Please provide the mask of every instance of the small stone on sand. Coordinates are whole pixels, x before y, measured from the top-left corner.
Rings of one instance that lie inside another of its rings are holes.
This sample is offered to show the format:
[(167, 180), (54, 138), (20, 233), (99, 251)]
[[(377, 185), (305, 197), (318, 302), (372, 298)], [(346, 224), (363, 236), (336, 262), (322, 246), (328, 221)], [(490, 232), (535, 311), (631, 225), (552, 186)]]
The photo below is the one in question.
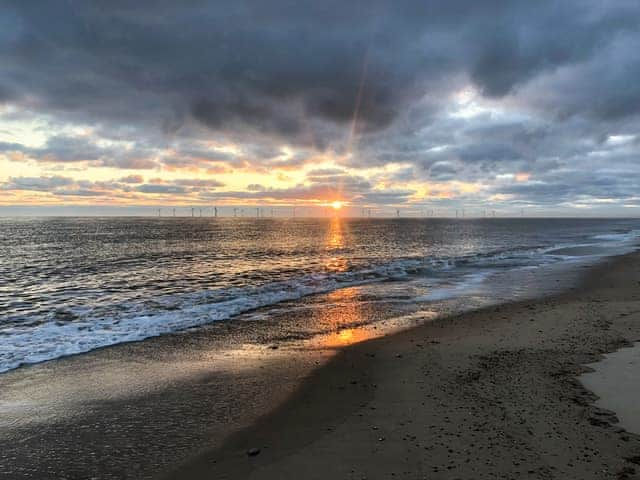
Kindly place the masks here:
[(259, 454), (261, 450), (258, 448), (252, 448), (248, 450), (247, 451), (247, 455), (250, 456), (256, 456)]

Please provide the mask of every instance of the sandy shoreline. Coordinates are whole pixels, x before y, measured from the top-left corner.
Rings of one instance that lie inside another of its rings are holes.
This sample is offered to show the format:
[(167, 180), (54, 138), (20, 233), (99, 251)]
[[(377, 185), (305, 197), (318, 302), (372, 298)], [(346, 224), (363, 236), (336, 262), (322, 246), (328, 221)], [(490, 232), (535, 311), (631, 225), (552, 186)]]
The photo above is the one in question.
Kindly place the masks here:
[[(636, 296), (640, 255), (613, 258), (594, 268), (579, 263), (570, 268), (525, 270), (487, 285), (465, 300), (463, 308), (482, 308), (474, 312), (452, 316), (455, 304), (422, 304), (400, 298), (398, 304), (370, 300), (393, 296), (395, 284), (379, 284), (377, 298), (367, 289), (349, 288), (277, 306), (231, 322), (116, 346), (26, 367), (0, 375), (0, 478), (99, 478), (103, 479), (205, 478), (326, 478), (414, 478), (629, 478), (633, 462), (623, 461), (640, 453), (633, 435), (619, 435), (607, 426), (611, 418), (588, 404), (593, 398), (574, 380), (585, 364), (639, 336), (633, 324), (639, 310)], [(598, 470), (579, 470), (580, 460), (562, 464), (562, 459), (586, 454), (591, 447), (608, 454), (585, 462)], [(595, 432), (574, 427), (585, 420), (614, 435), (603, 441)], [(517, 298), (541, 298), (496, 306), (514, 293), (500, 288), (512, 285)], [(549, 293), (570, 284), (583, 287), (551, 298)], [(246, 451), (258, 447), (261, 453), (249, 458)], [(513, 438), (530, 443), (513, 447)]]
[[(499, 306), (428, 323), (405, 332), (350, 346), (312, 375), (294, 395), (278, 409), (232, 437), (222, 446), (178, 467), (168, 478), (443, 478), (556, 478), (560, 479), (639, 478), (640, 438), (615, 426), (615, 415), (594, 406), (595, 396), (584, 389), (575, 377), (588, 368), (583, 366), (640, 337), (640, 253), (623, 256), (590, 270), (581, 287), (554, 297)], [(246, 455), (249, 449), (260, 449), (256, 456)]]

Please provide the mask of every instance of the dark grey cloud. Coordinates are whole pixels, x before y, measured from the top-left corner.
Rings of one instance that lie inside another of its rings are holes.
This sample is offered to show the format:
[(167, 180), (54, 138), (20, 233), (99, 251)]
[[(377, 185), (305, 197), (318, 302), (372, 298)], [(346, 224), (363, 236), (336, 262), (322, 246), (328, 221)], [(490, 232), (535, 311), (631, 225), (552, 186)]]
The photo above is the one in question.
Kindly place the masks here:
[(361, 201), (366, 204), (393, 205), (404, 204), (415, 192), (411, 190), (388, 190), (386, 191), (373, 191), (367, 192), (362, 195)]
[(48, 191), (73, 184), (73, 180), (69, 178), (61, 176), (52, 176), (48, 177), (10, 177), (8, 181), (0, 185), (0, 189), (6, 190), (29, 191)]
[[(317, 117), (338, 124), (347, 124), (357, 110), (364, 131), (388, 126), (418, 93), (441, 89), (456, 75), (467, 75), (487, 96), (502, 97), (542, 73), (591, 59), (616, 38), (629, 37), (624, 46), (631, 55), (640, 12), (637, 3), (568, 0), (564, 2), (434, 0), (327, 2), (191, 1), (174, 4), (148, 0), (129, 4), (118, 2), (12, 1), (6, 2), (3, 40), (0, 52), (4, 67), (0, 83), (4, 96), (40, 108), (92, 119), (96, 122), (119, 120), (138, 121), (150, 116), (168, 132), (174, 132), (189, 117), (216, 130), (247, 127), (297, 138), (305, 128), (304, 119)], [(615, 99), (602, 109), (619, 110)], [(637, 99), (638, 91), (628, 94)]]
[(79, 189), (61, 189), (54, 191), (55, 195), (61, 196), (88, 197), (97, 197), (108, 196), (112, 195), (112, 192), (101, 190)]
[(443, 181), (455, 179), (459, 172), (459, 168), (456, 168), (456, 166), (449, 162), (444, 161), (440, 162), (437, 162), (429, 167), (429, 177), (437, 180)]
[(192, 187), (197, 187), (216, 188), (224, 186), (224, 183), (221, 182), (214, 179), (200, 179), (194, 178), (196, 179), (178, 179), (173, 182), (177, 185)]
[(143, 184), (136, 187), (135, 186), (135, 190), (142, 193), (163, 194), (185, 194), (189, 191), (188, 188), (181, 186), (169, 184)]
[(554, 172), (541, 176), (537, 181), (512, 184), (496, 187), (495, 192), (503, 194), (512, 195), (515, 199), (523, 202), (547, 205), (553, 205), (565, 202), (569, 203), (579, 201), (595, 203), (599, 200), (609, 200), (613, 202), (623, 202), (638, 196), (637, 191), (638, 184), (634, 170), (622, 170), (608, 173), (603, 171), (597, 176), (592, 175), (590, 171), (586, 170), (581, 172)]
[(337, 175), (341, 175), (346, 173), (345, 169), (338, 168), (324, 168), (322, 169), (313, 169), (308, 172), (308, 176), (317, 177), (323, 177)]
[[(345, 166), (356, 168), (404, 164), (391, 178), (401, 182), (446, 181), (484, 182), (494, 192), (539, 201), (600, 194), (606, 190), (627, 199), (638, 186), (620, 175), (636, 178), (637, 143), (615, 144), (610, 138), (640, 132), (640, 4), (635, 0), (567, 0), (561, 1), (501, 0), (382, 0), (328, 1), (256, 0), (120, 1), (6, 0), (0, 14), (0, 104), (13, 106), (1, 115), (45, 115), (53, 128), (73, 122), (92, 126), (93, 136), (53, 135), (39, 149), (11, 141), (0, 144), (0, 152), (19, 153), (39, 161), (137, 169), (197, 167), (217, 172), (248, 168), (263, 172), (308, 165), (319, 151), (343, 154)], [(310, 173), (305, 186), (271, 194), (277, 196), (339, 193), (341, 188), (364, 201), (372, 194), (371, 180), (337, 171)], [(205, 194), (221, 185), (156, 184), (125, 181), (140, 192), (188, 193), (199, 187)], [(473, 101), (487, 108), (457, 116), (462, 88), (474, 91)], [(506, 185), (505, 177), (521, 172), (530, 174), (532, 180)], [(232, 141), (242, 148), (233, 152), (211, 146)], [(407, 199), (403, 189), (390, 193), (389, 202)], [(296, 152), (284, 153), (282, 144), (295, 145)]]
[(191, 178), (178, 179), (168, 182), (157, 179), (150, 180), (147, 184), (141, 176), (133, 175), (110, 181), (95, 181), (55, 175), (53, 176), (25, 177), (10, 177), (6, 182), (0, 182), (0, 190), (9, 191), (32, 191), (43, 192), (62, 197), (76, 196), (95, 197), (99, 196), (120, 197), (126, 197), (133, 194), (170, 195), (193, 195), (203, 192), (209, 192), (225, 185), (213, 179), (195, 179)]
[(128, 176), (120, 178), (119, 181), (123, 183), (130, 184), (140, 184), (144, 182), (144, 177), (140, 175), (128, 175)]
[(577, 115), (584, 115), (597, 124), (610, 124), (638, 116), (640, 104), (640, 84), (631, 80), (640, 76), (640, 52), (637, 46), (640, 36), (638, 24), (634, 30), (618, 34), (600, 49), (600, 55), (594, 56), (585, 62), (565, 67), (548, 76), (538, 79), (523, 91), (531, 104), (547, 114), (554, 115), (560, 119)]
[(100, 147), (95, 142), (95, 138), (87, 137), (54, 135), (48, 138), (45, 145), (41, 147), (29, 147), (18, 143), (0, 142), (0, 153), (18, 153), (39, 162), (56, 163), (74, 163), (85, 162), (101, 166), (128, 169), (150, 169), (158, 166), (155, 156), (156, 152), (149, 149), (140, 148), (126, 149), (121, 146), (107, 147)]

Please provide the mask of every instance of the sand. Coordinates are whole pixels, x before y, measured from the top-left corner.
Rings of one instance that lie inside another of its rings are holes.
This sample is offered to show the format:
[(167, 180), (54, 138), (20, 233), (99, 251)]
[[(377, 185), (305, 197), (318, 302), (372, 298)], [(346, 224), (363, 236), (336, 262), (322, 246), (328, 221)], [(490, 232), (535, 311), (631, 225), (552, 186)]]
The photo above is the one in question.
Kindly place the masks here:
[(532, 478), (551, 479), (640, 479), (640, 437), (619, 427), (614, 413), (595, 406), (596, 396), (585, 389), (576, 378), (604, 355), (640, 339), (640, 254), (631, 254), (591, 270), (581, 287), (555, 297), (490, 308), (428, 323), (405, 332), (350, 346), (311, 375), (285, 404), (232, 437), (221, 447), (208, 451), (177, 467), (167, 478), (186, 479), (328, 479), (426, 478), (431, 479)]

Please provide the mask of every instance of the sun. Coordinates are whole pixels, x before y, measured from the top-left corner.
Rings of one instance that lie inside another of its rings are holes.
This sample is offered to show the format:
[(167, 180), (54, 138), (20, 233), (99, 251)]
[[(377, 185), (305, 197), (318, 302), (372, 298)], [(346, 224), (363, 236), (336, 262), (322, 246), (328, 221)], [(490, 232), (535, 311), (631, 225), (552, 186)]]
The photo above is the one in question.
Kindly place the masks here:
[(341, 201), (335, 200), (337, 201), (334, 201), (330, 204), (332, 208), (336, 210), (340, 210), (343, 206), (343, 202)]

